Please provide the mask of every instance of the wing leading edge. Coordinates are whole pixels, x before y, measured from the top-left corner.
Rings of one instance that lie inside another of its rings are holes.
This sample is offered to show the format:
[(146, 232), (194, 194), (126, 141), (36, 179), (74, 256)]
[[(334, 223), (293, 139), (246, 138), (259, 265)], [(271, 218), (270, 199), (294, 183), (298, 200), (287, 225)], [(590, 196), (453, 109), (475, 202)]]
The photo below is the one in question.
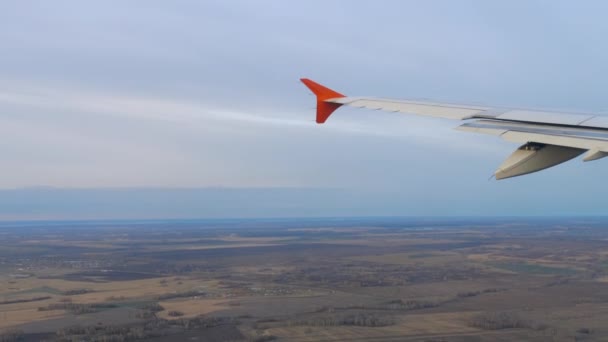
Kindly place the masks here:
[(608, 156), (608, 117), (589, 114), (554, 112), (474, 106), (435, 102), (376, 98), (372, 97), (349, 97), (328, 88), (304, 77), (301, 81), (317, 96), (317, 110), (316, 123), (323, 124), (335, 110), (344, 105), (359, 108), (363, 108), (465, 121), (457, 130), (489, 134), (499, 136), (506, 140), (522, 144), (495, 172), (496, 180), (528, 174), (554, 166), (576, 157), (585, 152), (584, 161), (596, 160)]

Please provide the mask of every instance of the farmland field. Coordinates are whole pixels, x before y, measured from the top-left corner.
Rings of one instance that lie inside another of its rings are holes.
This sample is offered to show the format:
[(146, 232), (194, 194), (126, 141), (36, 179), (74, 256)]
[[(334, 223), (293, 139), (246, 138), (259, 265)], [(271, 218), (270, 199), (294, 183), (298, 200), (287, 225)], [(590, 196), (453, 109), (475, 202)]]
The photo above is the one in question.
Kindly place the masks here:
[(332, 220), (237, 220), (121, 222), (0, 223), (0, 332), (2, 341), (125, 340), (173, 341), (198, 339), (208, 341), (499, 341), (527, 340), (536, 341), (608, 340), (608, 220), (601, 218), (573, 219), (445, 219), (372, 218)]

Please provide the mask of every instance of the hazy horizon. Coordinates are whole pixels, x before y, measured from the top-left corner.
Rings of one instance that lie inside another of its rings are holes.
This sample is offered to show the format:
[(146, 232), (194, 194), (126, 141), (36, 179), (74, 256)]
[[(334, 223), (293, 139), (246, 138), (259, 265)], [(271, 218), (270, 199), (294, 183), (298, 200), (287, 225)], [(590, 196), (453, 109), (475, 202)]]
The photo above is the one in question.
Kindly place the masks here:
[[(396, 192), (361, 192), (345, 189), (299, 188), (217, 188), (138, 188), (73, 189), (39, 188), (0, 190), (0, 221), (29, 220), (48, 220), (181, 219), (230, 219), (253, 218), (328, 218), (351, 217), (547, 217), (594, 217), (601, 216), (602, 203), (598, 203), (595, 207), (585, 207), (584, 203), (572, 206), (569, 212), (556, 207), (553, 211), (541, 212), (534, 207), (527, 206), (525, 202), (509, 204), (509, 199), (498, 199), (483, 206), (472, 206), (477, 201), (474, 195), (463, 197), (458, 204), (450, 199), (411, 201), (407, 194)], [(450, 206), (463, 205), (462, 200), (471, 204), (466, 210), (458, 207), (454, 210), (442, 209)]]

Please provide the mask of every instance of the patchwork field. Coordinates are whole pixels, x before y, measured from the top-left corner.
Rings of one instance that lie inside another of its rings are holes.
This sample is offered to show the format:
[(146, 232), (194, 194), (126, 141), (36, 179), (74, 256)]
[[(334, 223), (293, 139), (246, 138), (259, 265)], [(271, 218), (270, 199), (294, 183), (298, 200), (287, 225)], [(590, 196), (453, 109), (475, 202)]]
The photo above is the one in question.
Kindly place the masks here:
[(608, 220), (592, 218), (584, 220), (462, 219), (387, 219), (214, 221), (89, 223), (58, 223), (0, 224), (0, 335), (0, 341), (142, 340), (157, 341), (201, 340), (210, 341), (537, 341), (608, 340)]

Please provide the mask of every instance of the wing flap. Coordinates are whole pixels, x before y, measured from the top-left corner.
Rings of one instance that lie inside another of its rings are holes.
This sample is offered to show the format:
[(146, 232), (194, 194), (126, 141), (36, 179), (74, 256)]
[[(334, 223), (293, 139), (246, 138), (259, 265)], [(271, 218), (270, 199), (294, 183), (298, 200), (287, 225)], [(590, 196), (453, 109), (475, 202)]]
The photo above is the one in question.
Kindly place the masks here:
[(593, 115), (579, 114), (560, 113), (540, 111), (518, 110), (510, 110), (502, 114), (498, 115), (495, 119), (509, 121), (516, 121), (536, 123), (553, 124), (573, 126), (576, 126), (593, 118)]
[(542, 143), (588, 149), (597, 149), (600, 151), (608, 151), (608, 131), (604, 130), (580, 128), (581, 127), (559, 127), (547, 125), (516, 122), (505, 122), (490, 120), (478, 120), (473, 122), (468, 122), (456, 128), (459, 130), (501, 136), (507, 140), (519, 143), (523, 143), (532, 141)]
[(505, 140), (518, 143), (535, 142), (560, 146), (589, 150), (596, 150), (604, 152), (608, 152), (608, 141), (595, 139), (568, 136), (534, 133), (513, 131), (509, 131), (501, 135)]

